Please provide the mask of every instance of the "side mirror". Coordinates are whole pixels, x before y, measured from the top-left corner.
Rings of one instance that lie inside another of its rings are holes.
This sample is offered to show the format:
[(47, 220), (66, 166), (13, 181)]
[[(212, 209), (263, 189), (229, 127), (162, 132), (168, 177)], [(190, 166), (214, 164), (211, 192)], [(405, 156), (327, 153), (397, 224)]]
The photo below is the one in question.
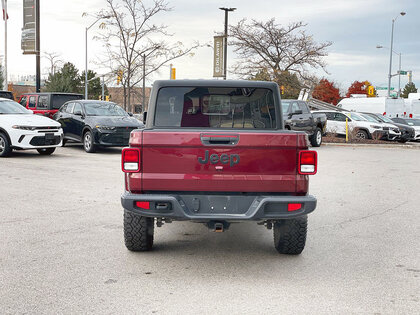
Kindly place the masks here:
[(82, 111), (78, 110), (74, 112), (74, 115), (81, 116), (83, 116)]
[(302, 110), (297, 110), (293, 112), (292, 115), (293, 116), (294, 115), (298, 115), (303, 114)]
[(143, 112), (143, 123), (146, 124), (147, 116), (147, 111)]
[(129, 112), (128, 111), (128, 115), (132, 117), (133, 115), (133, 113)]

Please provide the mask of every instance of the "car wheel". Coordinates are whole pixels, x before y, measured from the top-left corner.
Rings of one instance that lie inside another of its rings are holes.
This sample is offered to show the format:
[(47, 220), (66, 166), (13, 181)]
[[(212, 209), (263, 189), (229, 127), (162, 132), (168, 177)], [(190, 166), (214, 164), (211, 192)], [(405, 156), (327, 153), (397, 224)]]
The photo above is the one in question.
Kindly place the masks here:
[(153, 248), (154, 234), (154, 218), (151, 218), (138, 215), (135, 214), (124, 209), (124, 235), (125, 245), (129, 251), (149, 251)]
[(407, 139), (399, 139), (398, 142), (403, 143), (405, 143), (409, 140)]
[(366, 131), (362, 130), (358, 130), (356, 134), (356, 138), (359, 139), (369, 139), (368, 133)]
[(62, 147), (64, 147), (66, 145), (67, 141), (67, 139), (63, 139), (62, 142)]
[(307, 231), (307, 215), (293, 219), (288, 219), (280, 220), (275, 222), (273, 228), (274, 240), (274, 244), (277, 251), (282, 254), (297, 255), (301, 253), (305, 247)]
[(94, 153), (96, 150), (94, 143), (93, 138), (92, 132), (88, 131), (84, 134), (83, 140), (83, 144), (84, 148), (87, 153)]
[(51, 155), (55, 150), (55, 148), (43, 148), (41, 149), (37, 149), (38, 153), (41, 155)]
[(322, 141), (322, 133), (320, 128), (316, 128), (316, 129), (314, 133), (311, 138), (311, 145), (314, 147), (319, 147), (321, 145)]
[(6, 157), (10, 155), (12, 151), (8, 138), (5, 134), (1, 133), (0, 134), (0, 157)]

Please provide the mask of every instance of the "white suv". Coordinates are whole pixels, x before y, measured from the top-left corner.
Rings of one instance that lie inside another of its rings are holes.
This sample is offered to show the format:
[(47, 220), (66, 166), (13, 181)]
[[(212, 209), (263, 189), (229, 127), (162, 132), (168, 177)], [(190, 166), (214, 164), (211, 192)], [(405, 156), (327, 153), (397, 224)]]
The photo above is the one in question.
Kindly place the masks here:
[(33, 114), (33, 112), (24, 108), (18, 103), (8, 99), (0, 98), (0, 157), (4, 157), (9, 155), (13, 149), (36, 149), (41, 155), (49, 155), (53, 153), (56, 147), (61, 146), (63, 135), (60, 123), (45, 117)]
[(346, 135), (346, 117), (348, 120), (349, 131), (355, 130), (356, 137), (362, 139), (377, 138), (377, 139), (381, 138), (385, 135), (387, 135), (387, 131), (384, 131), (382, 127), (379, 123), (373, 123), (369, 121), (357, 114), (353, 112), (342, 112), (330, 110), (321, 110), (315, 112), (321, 112), (326, 114), (327, 118), (327, 122), (326, 133), (333, 133), (341, 135)]

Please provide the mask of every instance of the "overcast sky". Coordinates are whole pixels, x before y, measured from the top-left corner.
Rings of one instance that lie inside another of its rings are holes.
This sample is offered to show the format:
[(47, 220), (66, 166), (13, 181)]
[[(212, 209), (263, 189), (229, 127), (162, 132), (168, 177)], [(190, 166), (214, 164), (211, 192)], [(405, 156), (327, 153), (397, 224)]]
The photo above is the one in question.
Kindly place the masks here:
[[(278, 23), (287, 24), (293, 21), (303, 21), (307, 23), (307, 32), (313, 35), (316, 41), (332, 41), (333, 45), (329, 49), (329, 55), (326, 59), (329, 74), (319, 71), (313, 71), (319, 76), (334, 80), (342, 89), (346, 89), (355, 80), (368, 80), (376, 86), (386, 86), (389, 61), (389, 49), (376, 49), (377, 44), (390, 47), (391, 21), (401, 10), (408, 13), (404, 16), (399, 16), (395, 24), (394, 43), (394, 50), (402, 53), (402, 70), (413, 70), (413, 75), (416, 86), (420, 86), (420, 0), (295, 0), (291, 1), (273, 0), (240, 0), (212, 1), (172, 0), (168, 2), (174, 11), (160, 14), (155, 21), (167, 24), (170, 32), (174, 33), (173, 41), (181, 41), (187, 45), (197, 39), (200, 43), (211, 42), (215, 32), (223, 32), (224, 14), (218, 7), (234, 7), (238, 9), (229, 15), (230, 23), (237, 23), (241, 18), (264, 20), (274, 17)], [(80, 69), (84, 69), (84, 28), (95, 20), (90, 17), (82, 17), (82, 12), (95, 13), (106, 5), (104, 0), (41, 0), (41, 50), (60, 53), (63, 60), (72, 62)], [(22, 55), (20, 44), (23, 0), (8, 0), (9, 19), (8, 26), (8, 77), (35, 73), (35, 55)], [(212, 48), (204, 47), (198, 50), (194, 57), (185, 57), (174, 62), (177, 72), (177, 79), (212, 78)], [(96, 66), (95, 62), (103, 52), (102, 44), (92, 39), (99, 31), (98, 24), (89, 31), (89, 68), (100, 73), (104, 71)], [(150, 78), (148, 84), (157, 79), (167, 79), (170, 71), (166, 68), (159, 73)], [(0, 29), (0, 54), (4, 55), (4, 24)], [(394, 56), (393, 73), (398, 70), (398, 56)], [(233, 63), (235, 57), (230, 50), (229, 64)], [(47, 68), (47, 60), (43, 58), (41, 68)], [(407, 77), (403, 76), (401, 81), (403, 86), (408, 82)], [(393, 78), (393, 86), (397, 86), (399, 78)]]

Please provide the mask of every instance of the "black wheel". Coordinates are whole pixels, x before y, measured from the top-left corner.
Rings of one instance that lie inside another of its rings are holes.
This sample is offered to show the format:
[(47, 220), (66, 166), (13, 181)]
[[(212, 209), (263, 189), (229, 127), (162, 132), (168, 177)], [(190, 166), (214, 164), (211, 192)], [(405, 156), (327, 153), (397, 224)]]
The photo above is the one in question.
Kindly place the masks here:
[(94, 144), (94, 142), (93, 135), (91, 131), (86, 131), (83, 137), (83, 144), (84, 148), (87, 153), (92, 153), (96, 152), (96, 148)]
[(298, 255), (302, 252), (305, 246), (306, 241), (307, 229), (307, 215), (293, 219), (287, 219), (276, 221), (273, 228), (274, 240), (274, 244), (277, 251), (282, 254)]
[(362, 130), (358, 130), (356, 134), (356, 138), (359, 139), (369, 139), (368, 133), (366, 131)]
[(42, 155), (50, 155), (55, 151), (55, 147), (53, 148), (49, 148), (37, 149), (38, 153)]
[(314, 147), (319, 147), (321, 145), (322, 141), (322, 133), (321, 129), (317, 127), (314, 133), (311, 137), (310, 142), (311, 140), (311, 145)]
[(5, 134), (1, 133), (0, 134), (0, 157), (6, 157), (10, 155), (12, 151), (8, 138)]
[(63, 139), (62, 142), (62, 147), (64, 147), (66, 145), (67, 141), (67, 139)]
[(129, 251), (149, 251), (153, 248), (154, 232), (154, 218), (151, 218), (137, 215), (126, 210), (124, 210), (124, 235), (125, 245)]
[(407, 139), (399, 139), (398, 142), (403, 143), (405, 143), (409, 140)]

